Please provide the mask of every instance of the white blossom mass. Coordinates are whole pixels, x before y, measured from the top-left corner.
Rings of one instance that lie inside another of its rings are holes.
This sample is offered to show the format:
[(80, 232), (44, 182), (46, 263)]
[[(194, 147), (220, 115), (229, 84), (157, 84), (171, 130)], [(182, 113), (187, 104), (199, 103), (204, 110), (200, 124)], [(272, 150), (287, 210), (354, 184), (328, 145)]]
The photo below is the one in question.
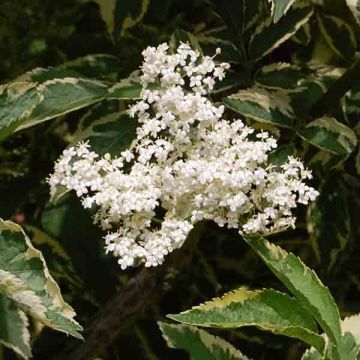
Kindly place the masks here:
[(108, 234), (104, 236), (107, 251), (116, 256), (122, 269), (142, 263), (146, 266), (155, 266), (162, 263), (167, 254), (182, 246), (194, 224), (204, 219), (215, 221), (218, 225), (237, 229), (242, 234), (268, 234), (294, 227), (295, 219), (291, 211), (300, 203), (305, 204), (316, 199), (318, 192), (303, 182), (312, 176), (302, 162), (292, 157), (278, 168), (268, 163), (268, 154), (277, 147), (277, 141), (266, 132), (257, 132), (239, 119), (227, 120), (223, 118), (224, 106), (214, 104), (209, 95), (216, 81), (224, 79), (224, 73), (229, 67), (228, 63), (215, 64), (214, 57), (204, 56), (183, 42), (172, 55), (168, 45), (164, 43), (155, 48), (149, 47), (143, 51), (141, 99), (129, 108), (129, 114), (138, 120), (137, 138), (131, 147), (114, 158), (107, 154), (102, 157), (92, 151), (86, 142), (67, 149), (55, 165), (55, 170), (49, 180), (52, 194), (60, 184), (75, 192), (86, 209), (96, 205), (98, 210), (93, 220)]

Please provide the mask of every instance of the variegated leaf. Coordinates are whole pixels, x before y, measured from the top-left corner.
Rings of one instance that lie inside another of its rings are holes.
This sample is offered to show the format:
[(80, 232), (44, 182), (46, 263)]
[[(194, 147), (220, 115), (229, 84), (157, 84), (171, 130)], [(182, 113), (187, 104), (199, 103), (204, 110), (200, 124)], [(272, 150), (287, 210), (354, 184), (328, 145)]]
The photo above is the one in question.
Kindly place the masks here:
[(297, 92), (300, 91), (300, 81), (308, 76), (311, 70), (299, 68), (299, 66), (286, 63), (272, 63), (274, 64), (267, 65), (258, 70), (255, 76), (255, 82), (259, 85), (269, 89), (291, 91)]
[[(341, 328), (344, 335), (341, 338), (341, 342), (338, 348), (339, 355), (341, 360), (358, 360), (360, 353), (360, 314), (356, 314), (358, 315), (351, 316), (344, 319), (341, 324)], [(310, 347), (302, 356), (301, 360), (321, 360), (325, 357), (319, 353), (314, 347)], [(327, 343), (326, 354), (326, 358), (333, 359), (334, 357), (333, 351), (329, 343), (325, 334), (323, 334), (324, 340), (325, 338)]]
[(135, 82), (129, 79), (123, 79), (111, 87), (107, 95), (107, 99), (118, 99), (118, 100), (122, 99), (126, 100), (127, 99), (136, 99), (140, 98), (141, 90), (142, 90), (142, 86), (139, 82)]
[(43, 95), (36, 89), (36, 83), (30, 82), (14, 82), (6, 85), (0, 86), (0, 140), (5, 138), (11, 134), (19, 125), (29, 117), (37, 105), (43, 100)]
[(47, 326), (66, 333), (81, 339), (80, 331), (82, 330), (81, 326), (74, 320), (75, 312), (63, 299), (58, 286), (50, 274), (41, 252), (35, 249), (27, 236), (20, 226), (10, 221), (0, 220), (0, 291), (10, 299), (22, 310)]
[(269, 268), (290, 291), (298, 300), (314, 317), (333, 343), (340, 344), (342, 331), (341, 330), (339, 310), (329, 290), (322, 283), (315, 273), (310, 269), (296, 256), (269, 242), (265, 239), (260, 237), (255, 236), (253, 237), (245, 237), (246, 242), (251, 246)]
[(23, 122), (17, 129), (18, 130), (24, 129), (38, 124), (48, 120), (75, 110), (88, 106), (101, 100), (107, 95), (107, 86), (99, 81), (80, 78), (65, 78), (59, 79), (49, 80), (39, 85), (37, 89), (43, 99), (40, 105), (35, 108), (30, 117)]
[(343, 332), (350, 332), (354, 337), (357, 343), (360, 345), (360, 314), (359, 314), (344, 318), (342, 322), (342, 328)]
[(114, 33), (115, 37), (124, 35), (126, 31), (134, 26), (140, 22), (143, 18), (147, 11), (149, 4), (150, 0), (142, 0), (130, 1), (116, 0), (114, 12)]
[(72, 60), (56, 67), (38, 68), (29, 71), (17, 78), (17, 81), (31, 81), (39, 83), (42, 83), (48, 80), (60, 79), (68, 77), (79, 78), (83, 77), (88, 78), (102, 78), (110, 77), (118, 72), (120, 68), (120, 60), (114, 56), (106, 54), (96, 54), (92, 55), (89, 55)]
[(306, 141), (315, 146), (323, 150), (325, 150), (333, 154), (343, 156), (349, 156), (355, 148), (357, 144), (357, 138), (355, 132), (347, 126), (338, 122), (335, 118), (326, 116), (315, 120), (306, 125), (306, 126), (298, 131), (299, 135)]
[(95, 121), (87, 128), (74, 135), (74, 143), (87, 140), (91, 146), (92, 150), (101, 155), (108, 153), (115, 156), (128, 148), (136, 136), (136, 129), (138, 125), (136, 119), (128, 117), (129, 115), (116, 112), (118, 113), (111, 113), (108, 115)]
[(323, 360), (324, 358), (321, 353), (319, 353), (316, 349), (312, 347), (312, 348), (306, 350), (304, 354), (302, 355), (301, 360)]
[(31, 357), (30, 336), (28, 319), (24, 312), (17, 307), (10, 299), (0, 292), (0, 344), (1, 344), (11, 349), (21, 357), (27, 359)]
[(278, 22), (274, 24), (271, 18), (269, 18), (257, 27), (252, 37), (250, 45), (250, 56), (253, 60), (257, 60), (271, 52), (287, 40), (294, 34), (296, 33), (299, 28), (309, 20), (313, 12), (313, 7), (299, 3), (292, 6), (285, 16), (282, 17)]
[(349, 8), (353, 14), (358, 23), (360, 23), (360, 0), (346, 0), (346, 3)]
[(289, 9), (293, 4), (296, 0), (268, 0), (271, 4), (271, 12), (273, 19), (275, 23), (283, 16), (284, 16)]
[(168, 347), (186, 350), (191, 356), (191, 360), (249, 360), (248, 358), (230, 344), (217, 336), (214, 336), (205, 331), (192, 326), (184, 325), (178, 325), (159, 322), (158, 324), (167, 343)]
[(328, 46), (333, 50), (335, 54), (341, 58), (346, 60), (350, 60), (353, 58), (355, 51), (357, 47), (357, 43), (355, 35), (350, 25), (344, 20), (339, 17), (334, 16), (320, 13), (317, 17), (320, 31), (324, 38)]
[(199, 37), (199, 42), (205, 54), (215, 54), (217, 48), (221, 48), (221, 53), (216, 55), (216, 60), (220, 62), (222, 61), (230, 63), (238, 63), (241, 59), (241, 51), (230, 41), (213, 37)]
[(322, 351), (324, 347), (324, 341), (322, 337), (317, 334), (317, 326), (313, 319), (311, 314), (295, 299), (284, 293), (282, 293), (269, 289), (254, 291), (239, 289), (226, 294), (222, 298), (217, 298), (176, 315), (168, 315), (169, 318), (187, 324), (199, 326), (223, 328), (238, 328), (246, 326), (254, 326), (263, 330), (300, 339), (309, 344)]
[(293, 123), (294, 117), (293, 110), (290, 104), (290, 99), (285, 92), (271, 92), (259, 87), (254, 87), (246, 90), (242, 90), (223, 99), (223, 103), (230, 109), (252, 120), (265, 123), (268, 123), (282, 127), (291, 127)]

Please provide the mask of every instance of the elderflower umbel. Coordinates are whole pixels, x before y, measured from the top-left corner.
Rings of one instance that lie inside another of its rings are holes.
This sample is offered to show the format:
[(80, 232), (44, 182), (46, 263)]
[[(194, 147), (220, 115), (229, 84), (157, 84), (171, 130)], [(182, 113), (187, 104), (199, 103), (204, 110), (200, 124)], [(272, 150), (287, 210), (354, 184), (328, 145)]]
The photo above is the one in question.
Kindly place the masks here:
[[(268, 154), (277, 147), (276, 140), (266, 132), (257, 133), (240, 120), (223, 120), (224, 106), (215, 106), (208, 96), (217, 80), (221, 80), (229, 67), (227, 63), (216, 64), (211, 56), (202, 56), (187, 44), (182, 43), (174, 54), (170, 54), (168, 45), (164, 43), (155, 48), (149, 47), (143, 51), (144, 61), (141, 67), (143, 88), (140, 100), (128, 109), (130, 116), (137, 117), (139, 124), (135, 145), (112, 159), (109, 154), (102, 157), (92, 151), (86, 142), (67, 149), (55, 165), (55, 171), (49, 180), (52, 195), (60, 184), (75, 191), (86, 209), (96, 204), (98, 210), (93, 220), (109, 233), (105, 236), (106, 251), (111, 252), (117, 257), (122, 269), (144, 262), (146, 266), (155, 266), (162, 263), (167, 254), (182, 246), (194, 224), (204, 219), (212, 220), (219, 225), (237, 229), (242, 234), (267, 234), (294, 227), (295, 219), (291, 211), (299, 203), (306, 204), (316, 198), (318, 192), (303, 182), (311, 178), (311, 174), (300, 161), (292, 157), (279, 168), (267, 165)], [(160, 208), (165, 215), (163, 219), (157, 219)], [(154, 84), (156, 89), (152, 91), (148, 84)]]

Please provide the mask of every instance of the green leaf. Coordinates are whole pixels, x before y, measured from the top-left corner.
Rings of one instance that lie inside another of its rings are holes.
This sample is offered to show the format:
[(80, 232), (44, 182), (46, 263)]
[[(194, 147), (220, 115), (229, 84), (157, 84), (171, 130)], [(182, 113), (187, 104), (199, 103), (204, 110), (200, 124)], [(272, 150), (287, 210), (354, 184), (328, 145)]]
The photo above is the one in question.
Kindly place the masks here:
[(296, 256), (269, 242), (265, 238), (255, 237), (245, 237), (246, 242), (251, 246), (269, 268), (300, 302), (315, 318), (325, 332), (334, 343), (340, 343), (341, 334), (339, 310), (329, 290), (322, 283), (315, 273), (310, 269)]
[(278, 22), (281, 17), (286, 14), (286, 13), (291, 6), (295, 1), (296, 0), (269, 0), (271, 3), (271, 12), (275, 23)]
[(25, 225), (24, 227), (26, 232), (31, 240), (32, 244), (39, 250), (40, 250), (47, 262), (47, 265), (53, 277), (60, 285), (64, 284), (67, 290), (69, 290), (62, 295), (68, 295), (77, 292), (83, 292), (83, 284), (73, 267), (72, 260), (63, 247), (57, 240), (51, 237), (46, 233), (34, 226), (30, 225)]
[(323, 150), (325, 150), (336, 155), (347, 156), (354, 150), (357, 144), (357, 140), (355, 132), (350, 128), (331, 117), (324, 116), (311, 122), (297, 132), (306, 141), (315, 146)]
[[(337, 348), (337, 352), (338, 352), (340, 356), (339, 360), (357, 360), (360, 354), (360, 314), (345, 318), (342, 322), (341, 327), (344, 334), (341, 338), (341, 341)], [(312, 347), (305, 352), (300, 360), (320, 360), (325, 359), (316, 349)], [(326, 359), (334, 359), (334, 350), (327, 340)], [(326, 340), (326, 335), (323, 335)]]
[(115, 56), (107, 54), (92, 54), (69, 61), (59, 66), (59, 69), (61, 69), (75, 72), (79, 74), (84, 77), (97, 79), (107, 77), (111, 75), (116, 75), (121, 67), (120, 59)]
[(135, 82), (129, 79), (123, 79), (114, 85), (110, 88), (107, 97), (107, 99), (118, 99), (116, 100), (125, 99), (136, 99), (140, 98), (140, 95), (142, 90), (142, 86), (139, 82)]
[(81, 75), (75, 71), (61, 67), (52, 67), (42, 68), (38, 67), (23, 74), (16, 79), (16, 81), (35, 82), (39, 84), (43, 83), (48, 80), (59, 79), (69, 77), (81, 77)]
[(24, 312), (17, 307), (13, 302), (0, 292), (0, 344), (1, 344), (11, 349), (24, 359), (30, 359), (31, 355), (29, 325), (28, 320)]
[(185, 350), (189, 352), (192, 360), (248, 360), (248, 358), (230, 344), (217, 336), (214, 336), (203, 330), (198, 329), (195, 327), (184, 325), (175, 325), (162, 322), (158, 322), (158, 324), (166, 341), (168, 346), (172, 348), (181, 349)]
[(292, 156), (296, 157), (297, 150), (296, 149), (293, 143), (288, 145), (280, 146), (269, 154), (268, 161), (269, 164), (274, 165), (280, 168), (280, 166), (284, 164), (288, 159), (289, 156)]
[(341, 177), (330, 177), (321, 184), (319, 190), (320, 194), (315, 203), (311, 208), (311, 217), (308, 219), (313, 222), (308, 226), (312, 229), (311, 234), (312, 243), (314, 246), (319, 263), (321, 263), (323, 269), (331, 270), (334, 266), (340, 254), (345, 252), (352, 235), (352, 228), (350, 212), (350, 195), (346, 185), (343, 182)]
[(350, 91), (349, 90), (345, 97), (346, 111), (347, 112), (351, 114), (356, 114), (356, 115), (360, 114), (360, 86), (357, 84), (355, 84)]
[(342, 328), (343, 332), (347, 332), (351, 333), (354, 337), (357, 343), (360, 344), (360, 314), (357, 314), (352, 316), (344, 318), (342, 322)]
[(324, 358), (316, 349), (312, 347), (312, 348), (306, 350), (302, 357), (301, 356), (301, 360), (323, 360)]
[(227, 26), (227, 30), (229, 33), (228, 38), (231, 38), (237, 46), (241, 57), (239, 61), (248, 60), (248, 44), (256, 26), (258, 24), (263, 21), (268, 17), (267, 4), (265, 1), (241, 0), (230, 1), (218, 0), (211, 1), (216, 4), (216, 10), (219, 16)]
[(286, 294), (269, 289), (254, 291), (239, 289), (226, 294), (222, 298), (217, 298), (176, 315), (172, 314), (167, 317), (186, 324), (209, 327), (226, 328), (238, 328), (246, 326), (254, 326), (259, 328), (259, 329), (291, 337), (298, 338), (322, 351), (324, 347), (324, 340), (320, 335), (316, 334), (317, 328), (311, 314), (303, 307), (299, 303), (296, 299), (292, 298)]
[(355, 51), (357, 47), (357, 43), (355, 35), (350, 25), (344, 20), (338, 17), (332, 15), (322, 14), (318, 14), (317, 17), (318, 22), (320, 31), (328, 46), (333, 50), (335, 54), (341, 58), (346, 60), (350, 60), (353, 58)]
[(110, 34), (112, 33), (114, 25), (114, 15), (116, 0), (94, 0), (99, 6), (102, 19), (104, 20), (107, 25)]
[(258, 87), (254, 87), (246, 90), (242, 90), (223, 99), (223, 103), (230, 109), (250, 119), (264, 123), (268, 123), (282, 127), (291, 127), (293, 123), (293, 116), (294, 116), (289, 97), (284, 92), (270, 92), (264, 89)]
[(216, 61), (222, 62), (235, 63), (239, 63), (241, 60), (241, 53), (239, 49), (230, 41), (214, 37), (199, 37), (199, 41), (202, 48), (205, 54), (215, 54), (217, 48), (221, 48), (221, 53), (216, 55)]
[(42, 95), (37, 91), (35, 83), (29, 82), (14, 82), (0, 87), (0, 140), (4, 139), (12, 133), (16, 128), (20, 124), (30, 116), (34, 109), (43, 99)]
[(74, 319), (75, 313), (71, 307), (63, 300), (59, 287), (50, 274), (41, 252), (35, 249), (27, 236), (20, 226), (12, 222), (0, 220), (0, 291), (13, 301), (22, 310), (44, 324), (52, 328), (66, 333), (78, 338), (82, 338), (79, 332), (83, 329)]
[(299, 5), (295, 4), (276, 24), (272, 23), (272, 19), (269, 18), (259, 25), (252, 37), (250, 45), (250, 56), (253, 60), (257, 60), (266, 55), (272, 51), (283, 43), (296, 33), (299, 28), (309, 20), (313, 12), (312, 6), (302, 5), (304, 4)]
[(88, 140), (92, 150), (101, 155), (108, 153), (114, 156), (118, 156), (123, 151), (127, 149), (136, 137), (136, 131), (138, 124), (135, 118), (130, 118), (128, 114), (112, 113), (94, 122), (87, 128), (74, 136), (74, 142), (76, 142)]
[(339, 345), (335, 348), (333, 348), (329, 347), (329, 352), (328, 350), (327, 358), (331, 359), (335, 359), (337, 358), (341, 360), (357, 360), (359, 355), (360, 355), (360, 344), (357, 343), (355, 338), (352, 333), (349, 332), (345, 332), (341, 339), (341, 341)]
[(143, 18), (147, 11), (149, 4), (149, 0), (134, 0), (130, 1), (116, 0), (116, 3), (114, 13), (114, 34), (116, 39), (119, 36), (123, 36), (127, 30), (131, 28), (140, 22)]
[(18, 130), (24, 129), (38, 124), (64, 114), (93, 104), (103, 99), (107, 94), (107, 87), (99, 81), (79, 78), (65, 78), (61, 79), (56, 79), (47, 81), (37, 87), (38, 91), (43, 98), (43, 100), (40, 105), (35, 108), (30, 117), (21, 124), (17, 129)]
[(198, 50), (202, 55), (202, 49), (196, 36), (195, 36), (191, 33), (181, 29), (177, 29), (172, 35), (170, 39), (169, 45), (172, 50), (175, 51), (181, 43), (189, 43), (192, 48)]
[(70, 77), (77, 78), (85, 77), (88, 78), (100, 78), (109, 77), (117, 73), (120, 68), (120, 60), (114, 56), (106, 54), (95, 54), (78, 58), (55, 67), (40, 68), (36, 68), (30, 71), (29, 71), (17, 78), (17, 81), (31, 81), (41, 83), (51, 80)]
[(272, 63), (274, 64), (267, 65), (258, 70), (255, 76), (255, 82), (259, 85), (268, 89), (278, 90), (293, 91), (299, 91), (299, 82), (303, 79), (309, 74), (309, 70), (300, 68), (299, 66), (286, 63)]
[(349, 8), (354, 16), (354, 17), (359, 24), (360, 24), (360, 1), (358, 0), (346, 0), (346, 3)]

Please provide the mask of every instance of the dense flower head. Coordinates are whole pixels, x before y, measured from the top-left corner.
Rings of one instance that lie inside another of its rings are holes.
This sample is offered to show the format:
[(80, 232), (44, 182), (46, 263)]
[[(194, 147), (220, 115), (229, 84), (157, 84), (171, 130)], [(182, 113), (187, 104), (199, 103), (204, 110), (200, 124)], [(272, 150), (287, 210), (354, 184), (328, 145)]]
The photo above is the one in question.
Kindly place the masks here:
[[(146, 266), (155, 266), (162, 263), (167, 254), (182, 246), (194, 224), (204, 219), (215, 221), (218, 225), (237, 229), (242, 234), (268, 234), (294, 227), (295, 219), (291, 211), (300, 203), (305, 204), (316, 199), (318, 192), (303, 182), (312, 176), (302, 162), (292, 157), (279, 168), (268, 164), (268, 154), (277, 147), (276, 140), (266, 132), (256, 132), (239, 119), (227, 120), (223, 119), (224, 106), (213, 104), (209, 96), (217, 79), (221, 81), (229, 65), (225, 63), (216, 64), (213, 57), (204, 56), (183, 42), (172, 55), (166, 43), (155, 47), (148, 47), (143, 53), (141, 99), (128, 109), (130, 116), (136, 117), (139, 123), (136, 140), (131, 147), (114, 158), (107, 154), (102, 157), (92, 151), (87, 143), (81, 143), (66, 150), (55, 165), (55, 171), (49, 179), (52, 194), (60, 184), (76, 192), (86, 209), (96, 205), (98, 210), (93, 220), (109, 233), (105, 236), (106, 251), (115, 254), (122, 269), (144, 262)], [(159, 218), (159, 213), (166, 214)]]

